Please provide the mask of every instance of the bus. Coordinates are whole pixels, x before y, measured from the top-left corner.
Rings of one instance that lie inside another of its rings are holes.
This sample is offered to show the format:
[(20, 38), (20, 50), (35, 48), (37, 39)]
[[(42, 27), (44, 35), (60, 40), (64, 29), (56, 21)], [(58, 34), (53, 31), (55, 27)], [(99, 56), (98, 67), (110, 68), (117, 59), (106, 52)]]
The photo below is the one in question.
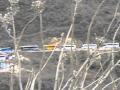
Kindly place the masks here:
[(40, 50), (38, 45), (26, 45), (24, 46), (20, 46), (20, 50), (23, 51), (36, 51)]
[(104, 43), (102, 47), (103, 48), (119, 48), (119, 43)]
[(5, 48), (0, 48), (0, 52), (9, 53), (13, 53), (15, 51), (10, 47), (3, 47)]
[(83, 44), (81, 48), (82, 49), (88, 49), (89, 46), (89, 49), (97, 49), (97, 44)]
[(53, 50), (58, 46), (56, 45), (44, 45), (43, 47), (47, 50)]
[(72, 45), (68, 44), (66, 45), (64, 45), (62, 46), (64, 50), (75, 50), (76, 49), (76, 45), (74, 45), (70, 44)]

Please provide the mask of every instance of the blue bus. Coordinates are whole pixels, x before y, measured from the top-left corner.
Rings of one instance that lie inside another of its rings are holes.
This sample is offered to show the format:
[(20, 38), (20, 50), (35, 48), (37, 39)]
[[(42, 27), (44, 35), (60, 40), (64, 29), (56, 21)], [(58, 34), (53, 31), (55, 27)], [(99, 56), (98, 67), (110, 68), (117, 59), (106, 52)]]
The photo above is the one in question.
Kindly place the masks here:
[(10, 47), (6, 47), (4, 48), (0, 48), (0, 51), (6, 53), (13, 53), (14, 50)]

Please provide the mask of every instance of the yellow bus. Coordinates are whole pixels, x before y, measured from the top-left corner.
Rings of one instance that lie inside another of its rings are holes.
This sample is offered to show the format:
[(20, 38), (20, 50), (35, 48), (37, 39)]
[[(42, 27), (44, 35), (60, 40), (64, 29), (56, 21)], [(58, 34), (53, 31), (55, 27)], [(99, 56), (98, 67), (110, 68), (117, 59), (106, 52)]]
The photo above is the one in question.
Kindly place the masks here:
[(44, 48), (47, 50), (54, 50), (56, 46), (57, 45), (44, 45)]

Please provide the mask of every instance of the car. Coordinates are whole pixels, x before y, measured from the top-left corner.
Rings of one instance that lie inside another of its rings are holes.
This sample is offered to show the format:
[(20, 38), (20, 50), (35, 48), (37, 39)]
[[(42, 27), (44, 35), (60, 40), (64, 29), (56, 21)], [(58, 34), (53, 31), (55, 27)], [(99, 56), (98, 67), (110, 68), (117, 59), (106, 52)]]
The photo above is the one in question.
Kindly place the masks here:
[(15, 59), (15, 55), (3, 54), (4, 55), (0, 55), (0, 62), (8, 62)]
[(0, 53), (0, 62), (5, 62), (8, 57), (8, 54), (1, 52)]
[(0, 73), (12, 73), (10, 72), (14, 73), (18, 73), (19, 72), (18, 65), (17, 65), (13, 63), (8, 63), (4, 62), (6, 63), (0, 63)]

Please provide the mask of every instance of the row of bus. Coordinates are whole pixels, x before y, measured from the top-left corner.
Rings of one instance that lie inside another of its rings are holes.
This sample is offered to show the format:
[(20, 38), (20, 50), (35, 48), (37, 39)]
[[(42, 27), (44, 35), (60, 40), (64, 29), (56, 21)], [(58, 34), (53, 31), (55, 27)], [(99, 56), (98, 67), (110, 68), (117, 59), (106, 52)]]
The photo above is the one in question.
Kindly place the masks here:
[[(98, 45), (96, 44), (84, 44), (80, 46), (76, 46), (75, 44), (69, 45), (71, 44), (67, 44), (65, 45), (45, 45), (44, 44), (43, 49), (40, 49), (38, 45), (29, 45), (21, 46), (19, 47), (19, 51), (32, 52), (34, 52), (42, 50), (57, 50), (55, 51), (59, 50), (58, 51), (62, 49), (65, 50), (69, 51), (72, 50), (77, 50), (78, 48), (83, 50), (87, 50), (88, 48), (91, 49), (97, 49), (98, 47)], [(12, 61), (10, 60), (14, 60), (15, 56), (14, 55), (14, 49), (13, 49), (10, 47), (6, 47), (4, 48), (0, 48), (0, 67), (2, 70), (8, 68), (12, 66), (14, 66), (14, 64), (10, 62)], [(105, 43), (99, 47), (99, 49), (104, 50), (108, 49), (117, 48), (117, 49), (120, 48), (119, 43)]]
[[(72, 44), (67, 44), (65, 45), (44, 45), (43, 48), (45, 50), (62, 50), (60, 49), (67, 50), (72, 50), (70, 49), (75, 50), (78, 48), (83, 49), (84, 50), (85, 48), (85, 50), (88, 49), (89, 46), (89, 49), (95, 49), (99, 46), (96, 44), (84, 44), (80, 46), (76, 46), (75, 44), (70, 45)], [(41, 50), (38, 45), (27, 45), (25, 46), (20, 46), (20, 50), (23, 51), (32, 51)], [(119, 46), (120, 48), (119, 43), (104, 43), (104, 44), (99, 47), (99, 48), (104, 50), (105, 49), (119, 48)]]
[(103, 43), (103, 44), (99, 46), (96, 44), (83, 44), (81, 48), (84, 49), (88, 49), (88, 47), (91, 49), (95, 49), (99, 47), (99, 49), (106, 49), (119, 48), (119, 43)]
[[(95, 49), (99, 46), (96, 44), (84, 44), (80, 46), (76, 46), (75, 44), (70, 45), (72, 44), (67, 44), (65, 45), (44, 45), (43, 48), (45, 50), (55, 50), (53, 49), (58, 50), (62, 50), (60, 49), (68, 50), (72, 50), (70, 49), (74, 50), (78, 48), (83, 49), (88, 49), (89, 46), (89, 49)], [(24, 45), (26, 46), (21, 46), (19, 47), (19, 51), (39, 51), (43, 49), (40, 49), (38, 45)], [(119, 48), (120, 47), (119, 44), (120, 43), (105, 43), (98, 48), (103, 49)], [(6, 47), (4, 48), (0, 48), (0, 52), (9, 53), (13, 53), (14, 51), (15, 50), (10, 47)]]
[[(89, 48), (90, 49), (97, 49), (98, 47), (98, 45), (96, 44), (84, 44), (80, 46), (76, 46), (75, 44), (69, 45), (71, 44), (68, 44), (64, 45), (44, 45), (45, 49), (50, 50), (54, 50), (52, 49), (59, 50), (63, 49), (66, 50), (72, 50), (70, 49), (74, 50), (78, 48), (85, 50)], [(119, 48), (119, 43), (104, 43), (104, 44), (99, 47), (99, 48), (104, 50), (105, 49)]]

